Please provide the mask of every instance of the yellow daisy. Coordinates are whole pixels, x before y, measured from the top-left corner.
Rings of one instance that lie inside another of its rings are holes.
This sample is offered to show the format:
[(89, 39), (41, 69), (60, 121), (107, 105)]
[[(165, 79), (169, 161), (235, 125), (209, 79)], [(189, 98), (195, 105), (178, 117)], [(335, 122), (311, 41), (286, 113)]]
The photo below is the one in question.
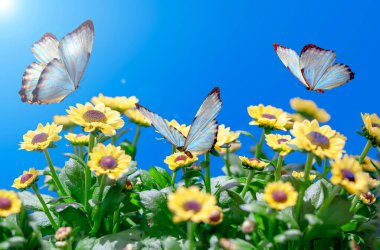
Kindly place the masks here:
[(363, 131), (367, 139), (370, 140), (373, 146), (380, 146), (380, 119), (377, 114), (370, 114), (366, 113), (361, 115), (364, 123), (364, 126)]
[(290, 104), (293, 110), (294, 110), (301, 115), (307, 119), (310, 120), (316, 119), (320, 122), (326, 122), (330, 120), (330, 116), (324, 109), (318, 108), (318, 106), (314, 102), (310, 100), (306, 100), (299, 98), (294, 98), (290, 100)]
[(21, 209), (22, 203), (18, 196), (16, 192), (12, 191), (2, 190), (0, 190), (0, 217), (6, 217), (13, 214), (19, 213)]
[(135, 96), (128, 97), (122, 96), (111, 97), (105, 96), (104, 95), (100, 93), (97, 97), (92, 97), (91, 102), (95, 105), (99, 103), (103, 103), (105, 106), (122, 113), (129, 109), (135, 108), (135, 104), (139, 101)]
[(311, 152), (315, 155), (323, 159), (327, 157), (333, 159), (340, 158), (344, 151), (343, 149), (345, 145), (346, 138), (334, 130), (332, 130), (330, 126), (326, 125), (320, 127), (317, 120), (310, 121), (306, 120), (301, 123), (295, 122), (293, 129), (289, 132), (295, 137), (290, 144), (294, 145), (301, 150)]
[(93, 149), (92, 153), (89, 154), (90, 159), (88, 163), (89, 168), (94, 171), (97, 176), (105, 174), (111, 179), (117, 179), (122, 176), (122, 174), (126, 172), (131, 162), (131, 157), (124, 152), (120, 147), (115, 147), (114, 145), (110, 144), (106, 146), (102, 144), (98, 144)]
[(243, 166), (246, 168), (259, 170), (263, 170), (265, 167), (269, 165), (269, 163), (262, 161), (256, 158), (248, 158), (244, 156), (239, 156), (239, 158), (241, 161)]
[[(294, 171), (293, 170), (292, 175), (294, 178), (303, 179), (304, 177), (304, 172), (300, 172)], [(315, 181), (314, 180), (316, 177), (316, 175), (314, 174), (310, 174), (309, 176), (309, 180), (311, 181)]]
[[(240, 135), (240, 134), (241, 133), (237, 132), (230, 131), (230, 127), (228, 127), (226, 128), (224, 124), (218, 126), (218, 128), (217, 141), (214, 147), (220, 153), (224, 152), (225, 154), (225, 150), (226, 148), (222, 146), (229, 146), (233, 143), (236, 142)], [(240, 143), (237, 144), (240, 145)]]
[(290, 183), (288, 182), (282, 183), (284, 182), (272, 182), (267, 184), (264, 190), (264, 195), (263, 197), (270, 207), (277, 210), (282, 210), (284, 209), (295, 205), (297, 201), (298, 194)]
[(359, 195), (361, 196), (359, 196), (362, 202), (367, 205), (371, 205), (375, 203), (377, 199), (376, 198), (371, 192), (364, 192)]
[[(375, 169), (374, 163), (379, 169), (380, 167), (380, 162), (376, 160), (369, 158), (371, 157), (366, 156), (364, 159), (363, 163), (361, 165), (363, 169), (364, 170), (370, 172), (376, 172), (376, 167)], [(361, 156), (355, 156), (356, 159), (359, 160), (359, 157)]]
[(56, 115), (52, 117), (54, 118), (53, 119), (54, 123), (58, 125), (62, 125), (64, 130), (67, 130), (76, 126), (76, 124), (72, 122), (70, 118), (66, 115)]
[(76, 107), (70, 106), (67, 111), (68, 115), (73, 122), (83, 127), (85, 132), (93, 132), (99, 130), (108, 136), (116, 134), (116, 130), (121, 128), (124, 126), (124, 122), (120, 116), (120, 113), (111, 109), (107, 107), (102, 103), (100, 103), (94, 106), (90, 103), (87, 102), (85, 105), (77, 104)]
[(188, 126), (185, 125), (187, 124), (179, 124), (176, 120), (172, 119), (173, 120), (169, 121), (165, 119), (166, 123), (171, 126), (175, 128), (179, 131), (180, 131), (186, 138), (188, 134), (190, 129), (190, 125)]
[(289, 119), (286, 125), (285, 124), (285, 129), (288, 130), (292, 129), (294, 124), (296, 121), (301, 122), (305, 120), (305, 118), (301, 115), (297, 113), (292, 114), (288, 113), (287, 112), (288, 119)]
[(368, 185), (370, 189), (376, 188), (380, 185), (380, 181), (371, 177), (368, 173), (365, 173), (365, 174), (367, 177), (368, 181)]
[(39, 171), (34, 169), (35, 168), (31, 168), (27, 171), (24, 171), (22, 175), (15, 179), (13, 184), (12, 187), (19, 189), (26, 189), (28, 188), (38, 180), (38, 177)]
[(259, 106), (250, 106), (247, 108), (248, 114), (254, 119), (248, 124), (253, 125), (257, 125), (261, 127), (272, 130), (278, 129), (279, 130), (286, 130), (285, 127), (287, 124), (289, 120), (288, 114), (281, 109), (270, 106), (265, 106), (261, 104), (257, 105)]
[(291, 136), (287, 135), (273, 134), (268, 134), (270, 135), (265, 135), (266, 142), (269, 147), (275, 151), (279, 152), (281, 156), (284, 156), (288, 154), (293, 150), (288, 144), (291, 140)]
[(82, 134), (68, 133), (65, 137), (72, 145), (77, 146), (84, 146), (88, 145), (89, 141), (89, 135)]
[(362, 168), (359, 163), (354, 157), (350, 157), (346, 155), (341, 159), (337, 159), (331, 163), (331, 171), (332, 175), (330, 181), (335, 185), (340, 185), (344, 187), (349, 193), (355, 194), (359, 194), (362, 192), (368, 192), (368, 177), (366, 173), (362, 171)]
[(130, 120), (132, 122), (138, 125), (145, 127), (147, 127), (151, 125), (150, 121), (144, 116), (136, 109), (128, 109), (130, 110), (126, 110), (124, 113)]
[(211, 208), (210, 216), (209, 214), (208, 221), (205, 223), (212, 225), (216, 225), (220, 224), (223, 220), (223, 214), (222, 210), (219, 206), (215, 206), (212, 210)]
[(174, 170), (178, 168), (183, 167), (189, 166), (193, 163), (199, 159), (197, 157), (193, 155), (193, 158), (188, 157), (184, 152), (178, 152), (166, 157), (164, 161), (169, 167), (169, 169)]
[(195, 186), (188, 187), (190, 188), (180, 187), (175, 192), (168, 195), (168, 207), (174, 215), (173, 220), (176, 223), (184, 221), (191, 221), (197, 223), (203, 222), (205, 223), (209, 222), (209, 217), (212, 211), (214, 211), (216, 204), (216, 197), (208, 193), (202, 192)]
[(20, 149), (24, 149), (28, 151), (41, 151), (47, 148), (52, 145), (52, 143), (61, 139), (61, 136), (57, 135), (61, 132), (62, 128), (62, 125), (58, 126), (54, 123), (50, 124), (48, 123), (44, 126), (40, 123), (39, 123), (36, 130), (29, 130), (23, 137), (23, 141), (20, 145)]

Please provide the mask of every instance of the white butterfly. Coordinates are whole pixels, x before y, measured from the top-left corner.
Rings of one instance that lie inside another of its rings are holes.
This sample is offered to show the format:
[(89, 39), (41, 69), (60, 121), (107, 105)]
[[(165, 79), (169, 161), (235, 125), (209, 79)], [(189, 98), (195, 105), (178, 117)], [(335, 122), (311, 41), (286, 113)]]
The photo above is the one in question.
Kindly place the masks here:
[(308, 44), (302, 49), (300, 57), (298, 55), (294, 50), (285, 47), (278, 44), (274, 44), (274, 48), (280, 59), (284, 64), (298, 79), (309, 90), (313, 90), (322, 93), (326, 90), (334, 88), (342, 85), (353, 79), (355, 74), (347, 65), (340, 63), (334, 63), (337, 54), (331, 50), (326, 50), (312, 44)]
[(160, 134), (180, 151), (185, 152), (191, 159), (194, 154), (199, 155), (212, 150), (216, 142), (218, 128), (218, 124), (215, 118), (220, 111), (222, 106), (222, 102), (220, 96), (220, 91), (218, 87), (215, 87), (208, 95), (200, 107), (192, 123), (187, 138), (182, 133), (172, 126), (168, 125), (164, 119), (155, 113), (138, 104), (136, 104), (137, 109), (150, 121), (152, 125)]
[(19, 93), (23, 102), (45, 104), (61, 102), (66, 96), (76, 90), (82, 77), (88, 62), (92, 49), (94, 34), (94, 27), (92, 21), (87, 20), (72, 32), (66, 35), (59, 42), (53, 34), (49, 33), (44, 34), (39, 41), (33, 44), (32, 51), (37, 60), (28, 66), (23, 75), (21, 89)]

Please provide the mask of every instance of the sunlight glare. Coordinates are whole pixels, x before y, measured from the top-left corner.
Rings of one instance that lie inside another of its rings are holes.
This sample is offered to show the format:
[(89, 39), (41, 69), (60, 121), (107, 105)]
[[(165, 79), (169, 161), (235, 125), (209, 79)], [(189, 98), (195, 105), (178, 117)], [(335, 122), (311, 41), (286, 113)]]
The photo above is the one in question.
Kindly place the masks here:
[(2, 18), (6, 16), (9, 16), (12, 12), (14, 8), (14, 0), (0, 0), (0, 18)]

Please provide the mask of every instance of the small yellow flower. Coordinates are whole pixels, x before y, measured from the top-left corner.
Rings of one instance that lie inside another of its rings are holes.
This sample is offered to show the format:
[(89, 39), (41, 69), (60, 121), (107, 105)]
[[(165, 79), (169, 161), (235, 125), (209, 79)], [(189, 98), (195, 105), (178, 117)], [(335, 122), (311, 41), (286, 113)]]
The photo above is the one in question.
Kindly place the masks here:
[(71, 236), (72, 228), (70, 227), (60, 227), (56, 232), (54, 236), (57, 241), (62, 241), (70, 237)]
[(290, 144), (294, 145), (301, 150), (311, 152), (315, 155), (323, 159), (327, 157), (333, 159), (340, 158), (344, 151), (343, 149), (345, 144), (346, 138), (334, 130), (332, 130), (330, 126), (326, 125), (320, 127), (317, 120), (310, 121), (306, 120), (301, 123), (295, 122), (293, 129), (289, 132), (295, 137)]
[(364, 192), (359, 195), (361, 196), (359, 196), (362, 202), (367, 205), (371, 205), (375, 203), (376, 201), (376, 197), (370, 192)]
[(99, 130), (108, 136), (116, 134), (116, 129), (120, 129), (124, 126), (124, 122), (120, 116), (120, 113), (111, 109), (107, 107), (102, 103), (100, 103), (94, 106), (90, 103), (87, 102), (85, 105), (77, 104), (76, 107), (70, 106), (67, 111), (68, 115), (73, 122), (83, 127), (85, 132), (93, 132)]
[[(304, 172), (300, 172), (294, 171), (293, 170), (292, 175), (294, 178), (303, 179), (304, 177)], [(309, 177), (309, 181), (315, 181), (313, 180), (317, 177), (316, 176), (315, 174), (310, 174)]]
[(168, 195), (168, 207), (174, 215), (173, 220), (176, 223), (184, 221), (191, 221), (197, 223), (203, 222), (208, 223), (211, 212), (214, 211), (216, 204), (216, 197), (208, 193), (202, 192), (195, 186), (188, 187), (190, 188), (180, 187), (175, 192)]
[(216, 225), (220, 224), (223, 220), (223, 214), (222, 210), (219, 206), (215, 206), (213, 210), (212, 208), (209, 216), (208, 219), (209, 220), (205, 223), (212, 225)]
[(115, 147), (114, 145), (110, 144), (106, 146), (102, 144), (98, 144), (93, 149), (92, 153), (89, 154), (90, 160), (88, 163), (89, 168), (94, 171), (97, 176), (105, 174), (111, 179), (117, 179), (122, 176), (122, 174), (126, 172), (131, 162), (131, 157), (124, 152), (120, 147)]
[(76, 126), (76, 124), (72, 122), (70, 118), (66, 115), (56, 115), (52, 117), (54, 118), (53, 119), (54, 123), (58, 125), (62, 125), (64, 130), (67, 130)]
[(367, 139), (371, 141), (373, 146), (380, 146), (380, 119), (377, 114), (370, 114), (366, 113), (361, 115), (364, 123), (364, 132)]
[(330, 180), (335, 185), (340, 185), (344, 187), (349, 193), (355, 194), (359, 194), (362, 192), (367, 192), (368, 188), (368, 177), (366, 173), (362, 171), (362, 168), (359, 163), (354, 157), (350, 157), (346, 155), (341, 159), (337, 159), (331, 163), (331, 169), (332, 176)]
[(65, 137), (73, 146), (84, 146), (88, 145), (89, 141), (89, 135), (81, 134), (68, 133)]
[(169, 169), (174, 170), (178, 168), (183, 167), (189, 166), (193, 163), (199, 159), (194, 155), (193, 154), (193, 158), (188, 157), (184, 152), (178, 152), (166, 157), (164, 161), (169, 167)]
[(48, 123), (44, 126), (40, 123), (38, 125), (36, 130), (29, 130), (23, 137), (23, 141), (20, 145), (20, 149), (24, 149), (28, 151), (41, 151), (47, 148), (52, 145), (52, 143), (61, 139), (61, 136), (57, 135), (61, 132), (62, 129), (62, 125), (58, 126), (54, 123), (50, 124)]
[(135, 96), (128, 97), (122, 96), (111, 97), (105, 96), (104, 95), (100, 93), (97, 97), (92, 97), (91, 102), (95, 105), (99, 103), (104, 103), (105, 106), (110, 108), (121, 113), (122, 113), (129, 109), (135, 108), (135, 104), (139, 101)]
[(166, 123), (170, 126), (174, 127), (175, 128), (179, 131), (180, 131), (186, 138), (188, 134), (190, 129), (190, 125), (188, 126), (185, 125), (187, 124), (179, 124), (176, 120), (172, 119), (173, 120), (169, 121), (165, 119)]
[(318, 106), (314, 102), (310, 100), (306, 100), (299, 98), (294, 98), (290, 100), (290, 104), (293, 110), (294, 110), (305, 118), (309, 120), (311, 120), (315, 119), (319, 122), (326, 122), (330, 120), (330, 116), (324, 109), (318, 108)]
[(6, 217), (13, 214), (19, 213), (21, 209), (22, 203), (18, 196), (16, 192), (12, 191), (2, 190), (0, 190), (0, 217)]
[(368, 173), (365, 173), (366, 177), (367, 175), (368, 181), (368, 185), (370, 189), (376, 188), (380, 185), (380, 181), (371, 177)]
[(293, 150), (288, 144), (291, 140), (291, 136), (287, 135), (273, 134), (268, 134), (270, 135), (265, 135), (265, 138), (268, 146), (275, 151), (279, 152), (281, 156), (284, 156), (288, 154)]
[(248, 114), (254, 119), (248, 124), (253, 125), (257, 125), (264, 128), (272, 130), (278, 129), (279, 130), (286, 130), (285, 127), (287, 124), (289, 120), (288, 114), (281, 109), (270, 106), (265, 106), (261, 104), (257, 105), (259, 106), (250, 106), (247, 108)]
[[(366, 156), (364, 159), (363, 163), (361, 165), (363, 169), (364, 170), (370, 172), (376, 172), (376, 169), (374, 165), (376, 165), (379, 169), (380, 167), (380, 162), (376, 160), (369, 158), (371, 157)], [(354, 157), (358, 160), (360, 156), (356, 156)]]
[(270, 207), (277, 210), (282, 210), (284, 209), (295, 205), (297, 201), (298, 194), (290, 183), (288, 182), (282, 183), (284, 182), (273, 182), (267, 184), (264, 190), (264, 195), (263, 197)]
[(24, 171), (22, 175), (15, 179), (13, 184), (12, 187), (19, 189), (26, 189), (28, 188), (38, 180), (38, 176), (39, 172), (33, 168), (31, 168), (27, 171)]
[(233, 143), (236, 142), (240, 135), (240, 133), (238, 132), (234, 132), (230, 131), (230, 127), (228, 127), (226, 128), (224, 124), (218, 126), (218, 128), (217, 141), (214, 147), (220, 153), (225, 152), (225, 148), (223, 148), (224, 145), (229, 146)]
[(141, 112), (136, 109), (128, 109), (130, 110), (126, 110), (124, 113), (130, 120), (132, 122), (138, 125), (145, 127), (147, 127), (151, 125), (150, 121), (144, 116), (141, 113)]
[(243, 166), (246, 168), (254, 169), (259, 170), (263, 170), (267, 165), (268, 167), (269, 163), (262, 161), (256, 158), (248, 158), (244, 156), (239, 156), (239, 158), (241, 161)]

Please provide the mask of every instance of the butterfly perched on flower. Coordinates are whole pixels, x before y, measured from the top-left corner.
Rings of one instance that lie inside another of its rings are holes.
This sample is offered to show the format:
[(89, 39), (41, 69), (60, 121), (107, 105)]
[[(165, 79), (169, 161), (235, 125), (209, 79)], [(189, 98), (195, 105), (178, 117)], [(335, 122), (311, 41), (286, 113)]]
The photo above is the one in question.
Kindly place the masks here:
[(138, 104), (136, 104), (137, 109), (148, 119), (156, 130), (179, 151), (185, 152), (187, 156), (191, 158), (195, 155), (199, 155), (212, 150), (216, 142), (218, 128), (218, 124), (216, 120), (216, 116), (221, 111), (222, 103), (220, 96), (220, 91), (218, 87), (215, 87), (205, 99), (195, 116), (190, 128), (187, 138), (178, 130), (174, 127), (170, 125), (161, 117), (155, 113)]
[(76, 29), (63, 37), (60, 41), (51, 33), (45, 33), (40, 40), (33, 44), (32, 48), (32, 52), (37, 61), (30, 64), (26, 69), (22, 78), (22, 85), (19, 93), (23, 102), (43, 104), (57, 103), (62, 101), (66, 96), (76, 90), (82, 77), (88, 63), (92, 49), (94, 34), (94, 26), (91, 20), (87, 20)]
[(340, 63), (334, 63), (336, 58), (336, 53), (333, 51), (324, 49), (312, 44), (309, 44), (303, 47), (300, 56), (293, 50), (278, 44), (274, 44), (274, 48), (280, 59), (283, 63), (303, 85), (305, 85), (308, 90), (313, 90), (322, 93), (326, 90), (334, 88), (342, 85), (353, 79), (355, 74), (347, 65)]

